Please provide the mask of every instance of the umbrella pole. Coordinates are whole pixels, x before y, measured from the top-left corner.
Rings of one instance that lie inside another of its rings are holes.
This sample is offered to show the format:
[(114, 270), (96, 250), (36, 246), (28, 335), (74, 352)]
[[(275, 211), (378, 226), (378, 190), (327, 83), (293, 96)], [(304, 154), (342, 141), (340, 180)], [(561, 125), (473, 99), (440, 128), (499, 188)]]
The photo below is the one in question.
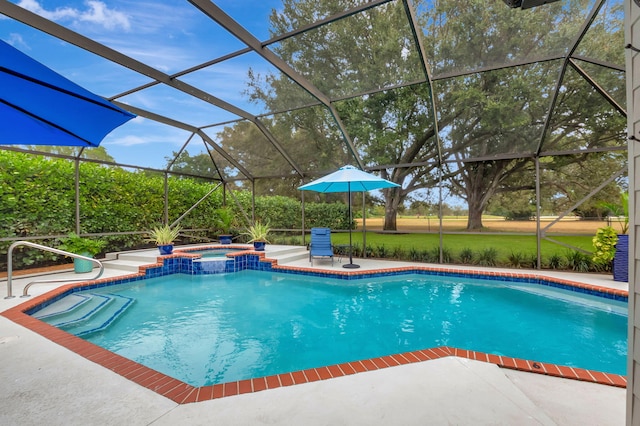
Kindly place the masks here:
[(348, 268), (352, 269), (359, 268), (361, 265), (353, 264), (352, 253), (352, 230), (351, 228), (352, 220), (351, 197), (350, 182), (348, 182), (348, 201), (349, 223), (349, 242), (350, 240), (349, 249), (349, 264), (343, 265), (343, 268)]

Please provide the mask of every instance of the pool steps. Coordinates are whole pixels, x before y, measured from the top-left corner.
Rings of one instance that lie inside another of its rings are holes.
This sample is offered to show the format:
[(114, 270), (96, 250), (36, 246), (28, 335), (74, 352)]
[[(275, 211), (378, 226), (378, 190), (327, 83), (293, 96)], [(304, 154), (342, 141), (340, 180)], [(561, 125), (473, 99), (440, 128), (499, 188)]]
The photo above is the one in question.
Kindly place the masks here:
[(266, 257), (277, 259), (279, 265), (283, 265), (303, 259), (309, 259), (309, 253), (305, 247), (297, 247), (289, 248), (278, 250), (270, 250), (267, 245), (267, 252), (265, 253)]
[(108, 327), (134, 303), (135, 299), (113, 294), (99, 294), (91, 293), (70, 295), (50, 305), (32, 316), (77, 336), (81, 336), (104, 330)]

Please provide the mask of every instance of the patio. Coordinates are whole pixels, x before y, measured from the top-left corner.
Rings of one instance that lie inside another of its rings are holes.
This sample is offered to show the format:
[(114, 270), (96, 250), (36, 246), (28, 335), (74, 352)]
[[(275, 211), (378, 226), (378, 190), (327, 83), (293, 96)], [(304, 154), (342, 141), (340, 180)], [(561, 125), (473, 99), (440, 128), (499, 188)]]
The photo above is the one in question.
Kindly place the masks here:
[[(453, 356), (302, 384), (189, 404), (180, 405), (86, 359), (5, 318), (0, 316), (0, 346), (3, 358), (1, 396), (6, 402), (0, 420), (4, 424), (155, 424), (309, 424), (500, 424), (617, 425), (624, 424), (626, 389), (511, 370), (491, 364)], [(552, 273), (557, 277), (624, 290), (608, 276), (561, 273)], [(292, 259), (291, 247), (268, 246), (267, 257), (280, 258), (288, 266), (309, 267), (308, 259)], [(361, 269), (405, 266), (410, 264), (358, 258)], [(25, 301), (17, 297), (12, 299), (0, 299), (0, 309), (4, 311)], [(29, 290), (35, 296), (50, 290), (60, 284), (37, 284)], [(21, 294), (23, 286), (34, 278), (14, 277), (14, 294)], [(341, 269), (340, 263), (315, 261), (315, 269)], [(104, 276), (116, 276), (131, 273), (108, 266)], [(130, 253), (144, 259), (153, 258), (156, 250)], [(6, 281), (2, 281), (0, 289), (6, 295)], [(61, 272), (56, 276), (71, 277), (73, 273)]]

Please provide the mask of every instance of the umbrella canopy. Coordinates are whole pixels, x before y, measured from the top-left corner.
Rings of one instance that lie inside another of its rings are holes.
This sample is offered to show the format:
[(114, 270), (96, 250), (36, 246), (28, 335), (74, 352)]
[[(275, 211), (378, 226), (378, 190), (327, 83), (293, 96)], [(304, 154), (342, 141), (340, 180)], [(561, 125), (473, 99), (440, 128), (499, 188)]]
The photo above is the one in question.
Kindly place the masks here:
[(364, 192), (376, 189), (380, 189), (401, 186), (395, 183), (363, 171), (351, 165), (346, 165), (332, 173), (316, 180), (299, 187), (298, 190), (307, 190), (324, 193), (345, 192)]
[(4, 42), (0, 40), (0, 144), (46, 145), (67, 146), (98, 146), (106, 135), (135, 116), (72, 82)]
[[(347, 192), (349, 195), (349, 222), (352, 223), (351, 202), (351, 192), (364, 192), (376, 189), (380, 189), (401, 186), (395, 183), (363, 171), (351, 165), (347, 165), (342, 167), (337, 171), (309, 183), (299, 187), (298, 189), (324, 193)], [(349, 232), (349, 263), (342, 266), (346, 268), (358, 268), (359, 265), (353, 264), (352, 251), (352, 231), (350, 227)]]

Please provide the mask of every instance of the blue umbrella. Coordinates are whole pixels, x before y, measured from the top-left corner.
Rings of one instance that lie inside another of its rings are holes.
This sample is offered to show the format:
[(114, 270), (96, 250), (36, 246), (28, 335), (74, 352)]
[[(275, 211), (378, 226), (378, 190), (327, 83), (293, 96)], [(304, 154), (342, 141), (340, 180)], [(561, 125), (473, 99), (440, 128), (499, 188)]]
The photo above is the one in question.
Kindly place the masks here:
[[(346, 165), (332, 173), (316, 180), (301, 186), (297, 189), (325, 193), (348, 192), (349, 221), (350, 225), (352, 221), (351, 202), (351, 192), (363, 192), (372, 190), (401, 186), (395, 183), (363, 171), (351, 165)], [(349, 233), (349, 264), (342, 265), (345, 268), (358, 268), (360, 265), (353, 264), (352, 253), (352, 232), (350, 226)]]
[(75, 146), (98, 146), (106, 135), (135, 116), (65, 78), (6, 43), (0, 40), (0, 144)]

